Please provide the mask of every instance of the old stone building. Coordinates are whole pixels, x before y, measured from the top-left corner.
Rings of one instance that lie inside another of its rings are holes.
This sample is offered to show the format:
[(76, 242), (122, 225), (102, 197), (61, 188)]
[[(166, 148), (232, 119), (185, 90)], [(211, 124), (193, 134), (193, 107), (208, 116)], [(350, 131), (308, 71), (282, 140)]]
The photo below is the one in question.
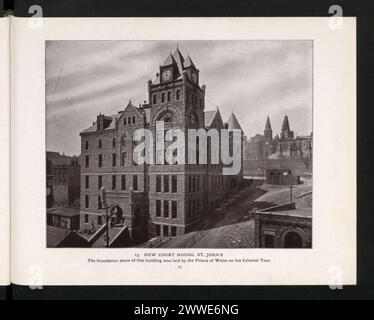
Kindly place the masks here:
[(295, 136), (293, 131), (291, 131), (289, 123), (288, 116), (286, 115), (283, 122), (280, 134), (273, 137), (273, 133), (269, 117), (267, 119), (263, 135), (257, 134), (248, 140), (245, 141), (244, 148), (244, 156), (245, 160), (283, 159), (301, 159), (305, 161), (305, 165), (309, 166), (309, 162), (311, 162), (312, 156), (312, 134), (308, 136)]
[[(293, 202), (282, 204), (259, 210), (254, 212), (255, 246), (257, 248), (311, 248), (312, 244), (312, 207), (297, 208)], [(311, 194), (303, 196), (311, 198)]]
[[(159, 68), (154, 81), (148, 80), (148, 101), (136, 108), (130, 100), (124, 110), (110, 116), (99, 114), (93, 125), (81, 132), (81, 227), (87, 226), (97, 229), (105, 223), (105, 212), (99, 190), (103, 186), (106, 191), (107, 205), (112, 225), (126, 225), (134, 242), (141, 241), (154, 236), (175, 236), (192, 230), (204, 215), (210, 214), (231, 191), (240, 187), (242, 175), (226, 176), (222, 174), (223, 164), (156, 163), (162, 160), (164, 151), (154, 147), (152, 156), (154, 164), (135, 164), (133, 157), (135, 143), (133, 137), (135, 130), (143, 128), (150, 129), (154, 137), (160, 135), (166, 146), (173, 142), (164, 138), (167, 129), (180, 129), (185, 132), (189, 129), (242, 129), (233, 113), (225, 124), (219, 110), (205, 111), (205, 99), (206, 85), (200, 85), (199, 72), (190, 56), (184, 57), (178, 48), (170, 54)], [(164, 122), (164, 132), (156, 131), (156, 124), (159, 120)], [(184, 157), (188, 159), (188, 148)]]
[(69, 156), (55, 152), (46, 151), (46, 170), (47, 182), (46, 180), (47, 188), (47, 209), (55, 205), (68, 205), (79, 199), (80, 193), (80, 166), (78, 157), (74, 156)]

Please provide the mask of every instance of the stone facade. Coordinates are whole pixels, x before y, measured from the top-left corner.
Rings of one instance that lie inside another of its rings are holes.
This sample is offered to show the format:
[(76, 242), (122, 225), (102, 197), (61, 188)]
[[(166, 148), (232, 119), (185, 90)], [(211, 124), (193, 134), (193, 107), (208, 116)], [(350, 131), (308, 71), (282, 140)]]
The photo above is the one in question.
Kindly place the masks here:
[[(154, 145), (152, 157), (154, 164), (135, 165), (132, 157), (136, 146), (133, 139), (134, 130), (145, 128), (151, 130), (155, 141), (160, 134), (166, 147), (174, 141), (165, 140), (165, 131), (169, 129), (182, 129), (185, 133), (189, 129), (203, 129), (216, 128), (241, 129), (233, 113), (227, 124), (223, 123), (219, 110), (205, 112), (205, 85), (199, 86), (199, 72), (189, 56), (185, 59), (177, 47), (173, 54), (169, 54), (164, 63), (161, 65), (154, 81), (148, 80), (148, 101), (136, 108), (130, 100), (126, 108), (114, 115), (108, 116), (100, 114), (92, 126), (81, 132), (81, 227), (89, 229), (98, 229), (105, 221), (105, 210), (101, 205), (100, 187), (104, 187), (106, 191), (107, 205), (111, 223), (118, 224), (127, 224), (133, 241), (141, 241), (154, 236), (176, 236), (192, 230), (202, 217), (214, 211), (221, 200), (229, 194), (232, 188), (239, 188), (242, 178), (241, 172), (234, 176), (223, 176), (222, 171), (222, 164), (178, 164), (158, 163), (160, 152)], [(164, 123), (164, 132), (156, 132), (156, 124), (159, 120)], [(184, 158), (188, 158), (188, 148)], [(187, 146), (187, 134), (185, 138)]]
[(311, 209), (300, 210), (295, 208), (295, 203), (292, 202), (268, 208), (254, 212), (255, 245), (256, 248), (311, 248), (312, 238), (312, 228)]

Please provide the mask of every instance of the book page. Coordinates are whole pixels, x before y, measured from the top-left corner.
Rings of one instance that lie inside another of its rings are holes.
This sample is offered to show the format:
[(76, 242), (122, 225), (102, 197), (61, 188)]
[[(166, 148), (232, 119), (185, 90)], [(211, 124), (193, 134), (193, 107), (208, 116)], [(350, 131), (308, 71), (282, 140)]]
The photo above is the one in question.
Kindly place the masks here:
[(0, 285), (8, 285), (10, 282), (10, 191), (10, 132), (10, 63), (9, 54), (10, 50), (9, 33), (9, 18), (0, 18), (0, 94), (0, 177)]
[(356, 283), (356, 89), (355, 18), (344, 18), (338, 29), (328, 18), (75, 18), (43, 19), (39, 26), (31, 25), (28, 19), (14, 17), (12, 32), (12, 212), (12, 281), (17, 284), (152, 285), (339, 285)]

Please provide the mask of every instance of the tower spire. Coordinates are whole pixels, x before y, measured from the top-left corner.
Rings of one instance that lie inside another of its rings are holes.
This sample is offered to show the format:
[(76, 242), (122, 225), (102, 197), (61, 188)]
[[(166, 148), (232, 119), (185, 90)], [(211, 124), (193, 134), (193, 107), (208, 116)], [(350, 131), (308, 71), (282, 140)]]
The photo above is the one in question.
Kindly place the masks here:
[(265, 131), (271, 131), (272, 129), (269, 116), (267, 116), (267, 119), (265, 127)]

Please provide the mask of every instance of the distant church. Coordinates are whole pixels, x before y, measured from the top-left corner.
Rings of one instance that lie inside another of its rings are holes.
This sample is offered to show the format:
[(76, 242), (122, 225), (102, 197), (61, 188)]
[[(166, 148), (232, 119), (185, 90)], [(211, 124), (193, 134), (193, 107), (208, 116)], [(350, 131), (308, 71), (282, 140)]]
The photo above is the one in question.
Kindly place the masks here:
[(269, 116), (267, 118), (263, 135), (257, 134), (244, 142), (244, 160), (282, 159), (312, 158), (312, 134), (307, 136), (294, 136), (294, 132), (290, 130), (289, 120), (287, 114), (284, 118), (280, 134), (273, 137), (273, 133), (270, 121)]
[[(150, 129), (156, 135), (156, 121), (163, 121), (165, 129), (176, 128), (181, 129), (185, 132), (189, 129), (242, 129), (233, 112), (226, 123), (222, 119), (219, 109), (205, 112), (205, 98), (206, 86), (199, 83), (199, 72), (189, 55), (185, 59), (177, 47), (174, 53), (170, 53), (159, 68), (154, 81), (148, 80), (148, 101), (138, 107), (130, 101), (124, 109), (113, 115), (98, 115), (94, 124), (81, 132), (81, 200), (80, 221), (81, 229), (92, 229), (92, 233), (105, 229), (106, 216), (99, 189), (105, 187), (112, 234), (115, 228), (126, 228), (133, 242), (143, 241), (153, 237), (173, 237), (188, 232), (194, 228), (204, 216), (215, 213), (230, 193), (241, 186), (242, 174), (227, 176), (222, 174), (223, 164), (166, 164), (159, 165), (147, 164), (137, 165), (133, 160), (133, 149), (136, 145), (132, 137), (135, 130), (143, 128)], [(155, 150), (154, 158), (160, 156)], [(164, 142), (166, 147), (171, 142)]]

